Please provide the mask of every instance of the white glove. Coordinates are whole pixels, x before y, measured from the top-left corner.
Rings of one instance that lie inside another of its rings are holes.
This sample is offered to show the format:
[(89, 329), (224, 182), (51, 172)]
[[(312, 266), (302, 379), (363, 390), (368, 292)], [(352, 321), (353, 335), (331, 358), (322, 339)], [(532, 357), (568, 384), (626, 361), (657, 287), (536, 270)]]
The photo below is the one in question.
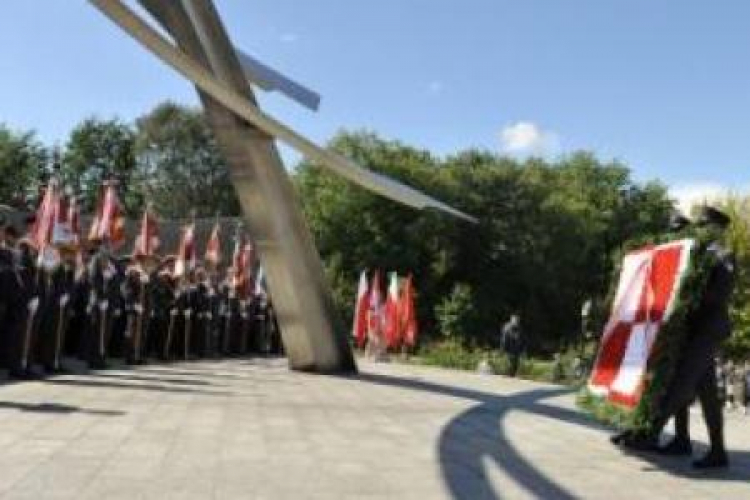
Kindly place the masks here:
[(28, 306), (28, 310), (33, 313), (34, 312), (38, 309), (39, 305), (39, 299), (38, 297), (34, 297), (29, 301)]

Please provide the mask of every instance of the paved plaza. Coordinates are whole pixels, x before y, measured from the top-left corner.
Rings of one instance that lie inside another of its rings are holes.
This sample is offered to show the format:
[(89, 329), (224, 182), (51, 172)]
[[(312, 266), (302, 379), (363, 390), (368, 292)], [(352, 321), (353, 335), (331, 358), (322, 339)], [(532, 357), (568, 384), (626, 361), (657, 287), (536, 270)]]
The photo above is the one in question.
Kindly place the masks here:
[[(492, 376), (392, 364), (360, 363), (361, 373), (358, 377), (332, 377), (289, 372), (282, 360), (233, 360), (146, 366), (27, 382), (0, 382), (0, 497), (5, 498), (114, 498), (339, 499), (401, 498), (420, 499), (461, 498), (623, 498), (735, 499), (750, 498), (750, 418), (730, 413), (726, 427), (734, 464), (730, 470), (710, 474), (692, 472), (686, 460), (627, 456), (608, 444), (609, 431), (590, 421), (574, 407), (574, 395), (565, 388)], [(705, 443), (702, 421), (694, 411), (695, 437)]]

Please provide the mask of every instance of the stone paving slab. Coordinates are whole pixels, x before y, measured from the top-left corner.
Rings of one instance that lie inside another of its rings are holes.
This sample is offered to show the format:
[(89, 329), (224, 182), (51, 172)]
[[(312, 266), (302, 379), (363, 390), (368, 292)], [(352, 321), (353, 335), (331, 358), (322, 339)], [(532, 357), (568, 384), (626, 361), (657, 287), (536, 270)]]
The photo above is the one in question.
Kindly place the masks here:
[[(414, 366), (361, 363), (358, 377), (330, 377), (289, 372), (283, 360), (230, 360), (142, 366), (28, 382), (0, 382), (0, 497), (38, 499), (141, 499), (323, 499), (558, 498), (657, 499), (750, 498), (750, 417), (727, 415), (727, 436), (734, 462), (730, 470), (709, 474), (692, 472), (687, 460), (628, 456), (609, 445), (609, 432), (575, 409), (573, 396), (566, 388), (499, 377)], [(694, 438), (704, 444), (706, 438), (699, 412), (693, 412)]]

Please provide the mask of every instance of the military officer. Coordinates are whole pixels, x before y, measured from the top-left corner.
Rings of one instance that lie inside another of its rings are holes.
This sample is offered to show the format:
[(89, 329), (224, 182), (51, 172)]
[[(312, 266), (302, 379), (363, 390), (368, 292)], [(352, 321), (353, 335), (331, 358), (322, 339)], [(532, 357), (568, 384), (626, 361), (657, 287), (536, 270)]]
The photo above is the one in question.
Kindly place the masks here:
[(728, 462), (723, 433), (723, 416), (717, 388), (715, 359), (721, 343), (732, 334), (729, 316), (729, 303), (734, 283), (735, 269), (734, 257), (721, 243), (722, 236), (731, 221), (727, 215), (715, 208), (703, 207), (697, 226), (708, 233), (710, 242), (704, 250), (712, 256), (714, 263), (711, 268), (708, 280), (699, 305), (688, 317), (688, 338), (671, 384), (651, 424), (652, 431), (646, 435), (627, 436), (622, 442), (626, 446), (635, 449), (658, 449), (658, 436), (670, 417), (684, 410), (697, 395), (700, 400), (709, 434), (710, 448), (706, 455), (692, 464), (697, 468), (726, 467)]

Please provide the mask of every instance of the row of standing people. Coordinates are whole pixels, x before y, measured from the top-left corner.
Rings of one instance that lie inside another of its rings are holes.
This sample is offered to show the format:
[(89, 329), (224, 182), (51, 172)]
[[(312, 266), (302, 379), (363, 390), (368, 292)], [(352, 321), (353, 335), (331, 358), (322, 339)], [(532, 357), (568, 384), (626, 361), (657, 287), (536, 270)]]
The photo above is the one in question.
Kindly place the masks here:
[(5, 228), (0, 241), (0, 367), (7, 370), (11, 377), (24, 378), (64, 371), (64, 358), (76, 358), (96, 369), (105, 368), (109, 358), (123, 358), (130, 363), (140, 363), (149, 358), (168, 360), (248, 354), (252, 352), (267, 354), (281, 353), (282, 348), (273, 309), (265, 293), (240, 294), (229, 280), (220, 280), (217, 274), (198, 267), (177, 278), (169, 269), (170, 260), (116, 259), (102, 247), (89, 249), (86, 258), (63, 254), (60, 264), (51, 268), (40, 265), (34, 248), (24, 240), (18, 241), (13, 231)]

